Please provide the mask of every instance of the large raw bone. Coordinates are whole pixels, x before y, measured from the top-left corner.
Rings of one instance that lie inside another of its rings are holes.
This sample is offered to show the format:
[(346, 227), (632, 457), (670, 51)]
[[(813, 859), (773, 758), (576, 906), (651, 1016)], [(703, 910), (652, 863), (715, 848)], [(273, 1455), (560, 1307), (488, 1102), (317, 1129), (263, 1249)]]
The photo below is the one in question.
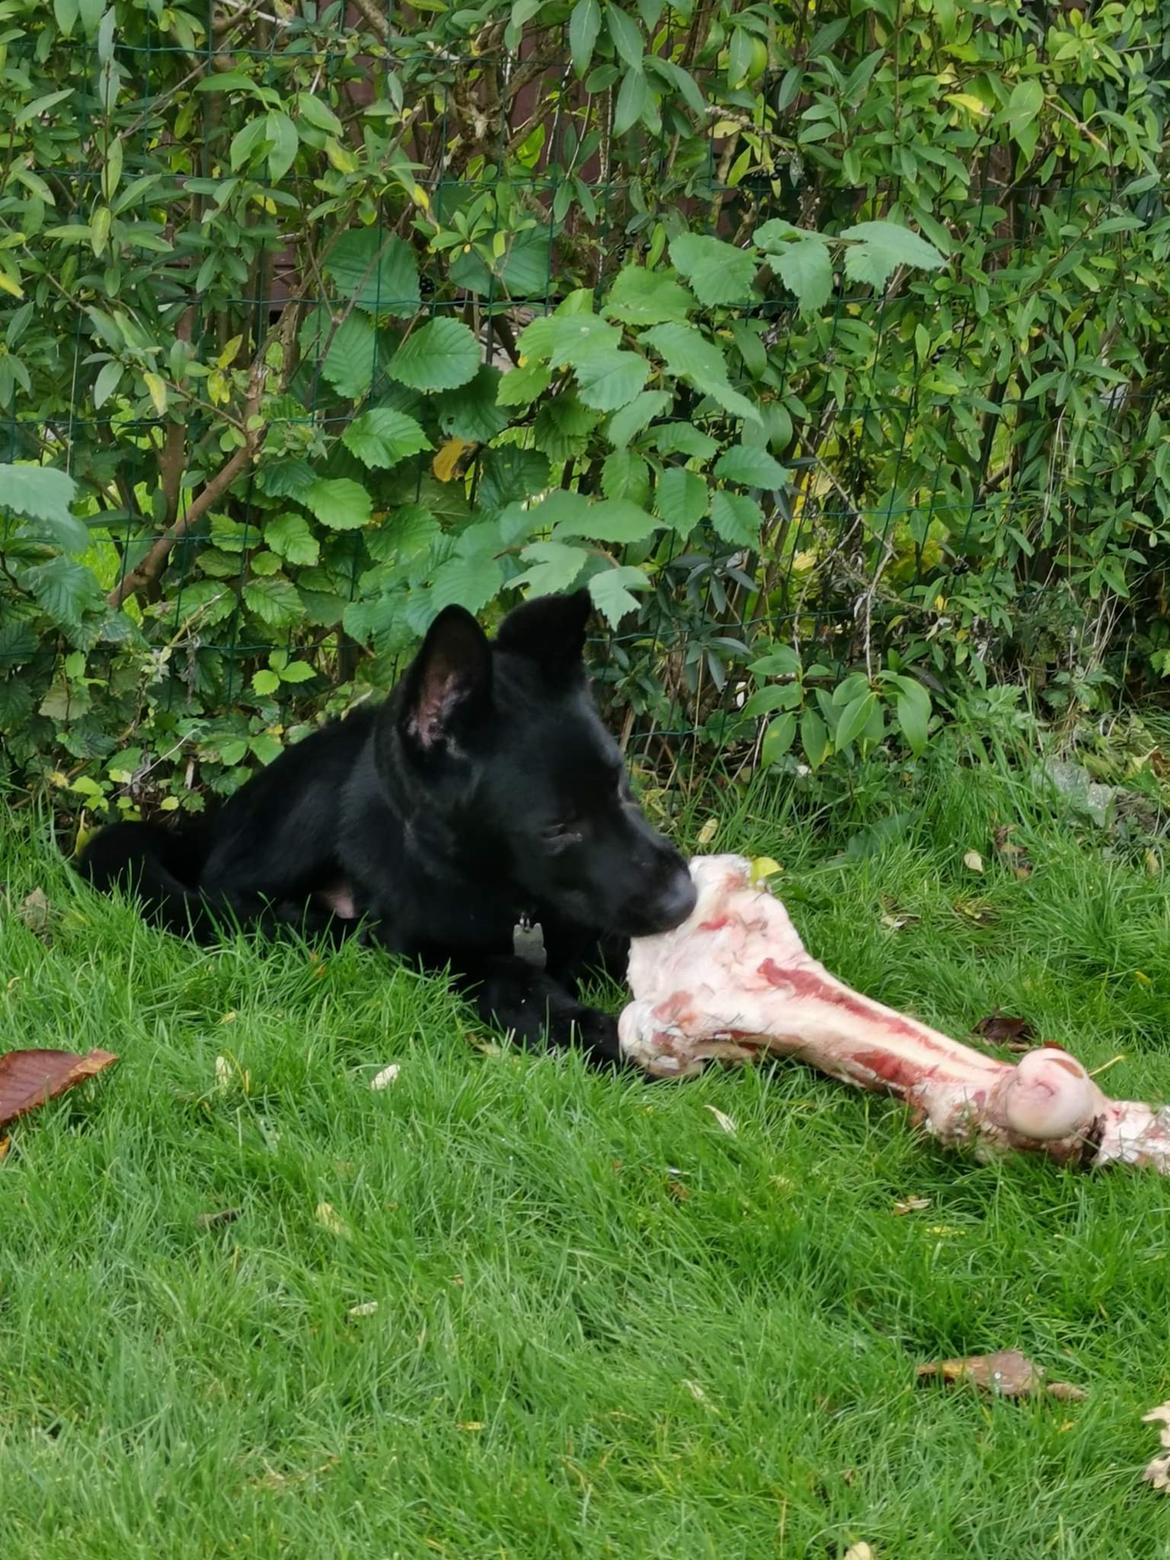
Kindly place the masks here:
[(1170, 1173), (1170, 1108), (1108, 1099), (1072, 1055), (1051, 1046), (1028, 1053), (1015, 1065), (997, 1060), (855, 992), (834, 977), (806, 951), (783, 905), (765, 889), (752, 886), (750, 863), (739, 856), (695, 857), (690, 864), (699, 899), (690, 919), (675, 931), (632, 943), (628, 977), (633, 997), (619, 1019), (623, 1053), (655, 1076), (684, 1076), (699, 1071), (709, 1058), (742, 1061), (770, 1052), (792, 1055), (843, 1081), (904, 1099), (925, 1129), (946, 1144), (969, 1144), (983, 1157), (1009, 1149), (1042, 1152), (1059, 1161), (1095, 1167), (1119, 1163)]

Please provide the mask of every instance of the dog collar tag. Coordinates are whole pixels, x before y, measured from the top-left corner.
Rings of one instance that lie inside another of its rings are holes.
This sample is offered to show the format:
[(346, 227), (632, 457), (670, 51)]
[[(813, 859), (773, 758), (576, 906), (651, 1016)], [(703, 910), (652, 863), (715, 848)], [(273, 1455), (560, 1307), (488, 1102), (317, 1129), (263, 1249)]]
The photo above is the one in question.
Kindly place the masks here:
[(527, 915), (521, 915), (513, 929), (513, 951), (515, 956), (539, 968), (544, 968), (546, 961), (546, 951), (544, 945), (542, 928), (539, 922), (533, 923)]

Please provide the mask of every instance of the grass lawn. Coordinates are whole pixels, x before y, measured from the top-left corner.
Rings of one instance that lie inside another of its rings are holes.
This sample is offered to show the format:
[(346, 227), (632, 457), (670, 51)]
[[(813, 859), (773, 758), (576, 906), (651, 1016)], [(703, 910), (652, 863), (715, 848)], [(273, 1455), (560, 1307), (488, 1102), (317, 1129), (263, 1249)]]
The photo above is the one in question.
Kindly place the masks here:
[[(0, 1047), (114, 1048), (120, 1067), (14, 1126), (0, 1170), (0, 1550), (6, 1558), (242, 1555), (267, 1557), (837, 1556), (864, 1540), (880, 1559), (1170, 1556), (1170, 1502), (1139, 1479), (1158, 1438), (1140, 1415), (1170, 1395), (1167, 1182), (1122, 1171), (1094, 1178), (1023, 1160), (982, 1167), (917, 1140), (893, 1102), (866, 1098), (790, 1064), (663, 1085), (591, 1075), (576, 1058), (474, 1048), (468, 1016), (446, 990), (356, 946), (322, 959), (296, 944), (198, 949), (139, 925), (131, 910), (76, 888), (44, 840), (10, 830), (0, 861), (10, 906), (40, 884), (56, 907), (48, 944), (9, 914), (0, 917)], [(1170, 1099), (1170, 913), (1165, 881), (1109, 856), (1008, 780), (967, 774), (922, 788), (909, 831), (877, 856), (846, 862), (762, 790), (728, 809), (709, 848), (768, 853), (785, 863), (780, 888), (812, 950), (850, 983), (958, 1035), (996, 1009), (1021, 1016), (1095, 1066), (1124, 1053), (1105, 1078), (1110, 1092)], [(1086, 1402), (1004, 1401), (914, 1384), (917, 1362), (1013, 1346), (1089, 1392)], [(1021, 880), (992, 848), (993, 824), (1011, 821), (1035, 869)], [(401, 1073), (379, 1093), (368, 1082), (391, 1061)], [(969, 848), (986, 859), (982, 876), (962, 865)], [(930, 1207), (900, 1215), (894, 1205), (914, 1195)]]

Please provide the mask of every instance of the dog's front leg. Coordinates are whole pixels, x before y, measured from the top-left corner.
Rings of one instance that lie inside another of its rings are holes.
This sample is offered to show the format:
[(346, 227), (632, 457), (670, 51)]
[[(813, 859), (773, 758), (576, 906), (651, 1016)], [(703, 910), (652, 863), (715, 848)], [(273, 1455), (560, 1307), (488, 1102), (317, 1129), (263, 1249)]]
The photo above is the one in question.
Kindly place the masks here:
[(452, 969), (452, 979), (474, 1001), (482, 1019), (509, 1032), (522, 1045), (538, 1045), (546, 1041), (555, 1046), (574, 1046), (583, 1050), (592, 1064), (604, 1067), (618, 1066), (621, 1060), (615, 1016), (584, 1006), (551, 976), (523, 959), (509, 954), (464, 959)]

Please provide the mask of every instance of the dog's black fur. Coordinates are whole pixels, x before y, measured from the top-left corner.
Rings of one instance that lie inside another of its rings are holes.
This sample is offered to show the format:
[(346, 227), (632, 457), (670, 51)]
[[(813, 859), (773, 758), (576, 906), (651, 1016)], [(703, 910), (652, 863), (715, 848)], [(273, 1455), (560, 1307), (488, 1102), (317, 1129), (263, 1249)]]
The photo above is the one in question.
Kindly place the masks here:
[[(448, 967), (461, 988), (473, 993), (481, 1013), (529, 1043), (545, 1033), (554, 1044), (581, 1043), (597, 1062), (617, 1061), (616, 1021), (576, 1001), (577, 972), (601, 949), (623, 958), (625, 940), (674, 928), (691, 912), (696, 896), (683, 858), (649, 823), (633, 800), (620, 753), (592, 706), (582, 659), (589, 598), (580, 593), (526, 602), (506, 617), (493, 643), (465, 610), (449, 606), (433, 623), (419, 653), (385, 705), (357, 711), (309, 736), (249, 781), (208, 823), (185, 831), (122, 822), (98, 834), (82, 852), (80, 870), (96, 887), (133, 886), (149, 916), (170, 929), (210, 940), (225, 922), (294, 925), (311, 934), (344, 935), (360, 921), (380, 945), (434, 968)], [(523, 916), (541, 923), (547, 960), (543, 970), (514, 953), (513, 930)]]

